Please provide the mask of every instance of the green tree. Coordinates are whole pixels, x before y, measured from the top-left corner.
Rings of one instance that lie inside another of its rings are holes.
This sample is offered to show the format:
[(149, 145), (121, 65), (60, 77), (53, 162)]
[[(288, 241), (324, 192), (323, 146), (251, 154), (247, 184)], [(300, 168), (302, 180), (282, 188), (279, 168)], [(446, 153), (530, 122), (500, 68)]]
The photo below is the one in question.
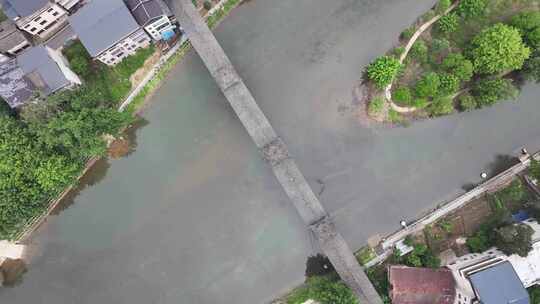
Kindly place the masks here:
[(531, 47), (535, 49), (540, 48), (540, 12), (533, 11), (529, 11), (520, 13), (512, 17), (510, 24), (516, 28), (519, 29), (526, 43)]
[(473, 65), (471, 61), (467, 59), (460, 53), (451, 53), (443, 60), (442, 65), (443, 69), (459, 78), (460, 81), (468, 81), (472, 78), (473, 74)]
[(475, 98), (477, 102), (479, 107), (488, 106), (492, 105), (498, 101), (505, 99), (516, 98), (519, 92), (512, 83), (511, 80), (498, 78), (493, 79), (485, 79), (481, 80), (474, 84), (472, 88), (472, 94)]
[(530, 287), (528, 290), (530, 296), (531, 304), (540, 304), (540, 286), (532, 286), (534, 287)]
[(378, 58), (372, 63), (368, 66), (367, 71), (368, 78), (375, 83), (375, 84), (380, 90), (390, 84), (400, 71), (402, 66), (396, 58), (389, 56), (383, 56)]
[(425, 244), (421, 244), (417, 243), (418, 244), (413, 244), (413, 251), (405, 257), (405, 262), (408, 266), (415, 267), (423, 267), (436, 268), (440, 267), (440, 260), (434, 254)]
[(427, 62), (428, 56), (428, 48), (426, 44), (423, 40), (418, 40), (412, 47), (410, 53), (411, 57), (415, 59), (417, 61), (421, 63), (423, 63)]
[(466, 243), (470, 251), (474, 253), (480, 253), (485, 251), (492, 247), (487, 233), (485, 230), (481, 230), (471, 237), (467, 238), (467, 239)]
[(430, 105), (428, 109), (429, 111), (432, 116), (441, 116), (450, 114), (454, 111), (454, 107), (452, 98), (448, 97), (440, 97), (435, 99), (434, 99), (431, 105)]
[(448, 96), (454, 94), (458, 91), (460, 83), (460, 79), (454, 75), (452, 74), (441, 74), (440, 77), (439, 96)]
[(426, 98), (415, 98), (412, 102), (412, 106), (418, 109), (422, 109), (428, 106), (428, 102)]
[(505, 226), (495, 230), (495, 244), (497, 248), (503, 252), (508, 255), (517, 254), (525, 258), (532, 249), (532, 235), (534, 234), (534, 230), (527, 225), (523, 224), (514, 224), (512, 225)]
[(294, 291), (287, 299), (287, 304), (301, 304), (310, 299), (312, 299), (322, 304), (358, 304), (358, 300), (349, 288), (344, 283), (322, 276), (324, 277), (312, 277), (307, 280), (305, 286)]
[(469, 94), (464, 94), (459, 97), (459, 101), (460, 109), (463, 111), (470, 111), (476, 109), (478, 106), (476, 101), (474, 97)]
[(7, 102), (0, 97), (0, 116), (7, 116), (12, 115), (12, 111)]
[(437, 29), (441, 32), (445, 34), (447, 34), (455, 32), (459, 27), (459, 17), (454, 13), (449, 13), (449, 14), (442, 16), (437, 22)]
[(439, 0), (439, 1), (436, 6), (435, 10), (437, 14), (442, 14), (447, 10), (450, 8), (451, 4), (451, 0)]
[(207, 0), (206, 0), (203, 2), (203, 6), (206, 10), (210, 10), (212, 8), (212, 4), (211, 1)]
[(535, 159), (531, 159), (531, 164), (529, 169), (529, 173), (531, 176), (539, 181), (540, 181), (540, 161), (539, 161)]
[(433, 97), (437, 96), (440, 84), (440, 78), (438, 74), (433, 72), (431, 72), (424, 75), (421, 80), (418, 81), (415, 87), (415, 92), (418, 97), (422, 98)]
[(459, 15), (465, 18), (471, 18), (478, 17), (484, 14), (485, 10), (487, 6), (487, 0), (461, 0), (457, 8), (457, 11)]
[(523, 42), (520, 34), (518, 30), (512, 27), (502, 24), (497, 24), (484, 30), (472, 40), (471, 49), (470, 53), (475, 71), (482, 74), (491, 74), (503, 72), (507, 72), (521, 68), (526, 59), (530, 57), (530, 50)]
[(412, 96), (409, 88), (407, 87), (401, 87), (397, 89), (396, 89), (393, 94), (392, 96), (394, 101), (400, 104), (405, 105), (410, 105)]
[(56, 190), (59, 190), (72, 182), (81, 168), (79, 164), (70, 160), (66, 157), (57, 155), (53, 155), (52, 157), (43, 160), (36, 169), (35, 174), (37, 183), (41, 186), (41, 188), (48, 192), (52, 192)]

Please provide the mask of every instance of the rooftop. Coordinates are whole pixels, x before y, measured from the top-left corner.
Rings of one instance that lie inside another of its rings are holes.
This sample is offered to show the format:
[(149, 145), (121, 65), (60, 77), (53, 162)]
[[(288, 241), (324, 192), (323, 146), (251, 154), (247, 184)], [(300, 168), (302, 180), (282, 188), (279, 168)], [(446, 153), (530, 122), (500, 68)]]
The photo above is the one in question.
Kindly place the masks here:
[(47, 49), (43, 46), (37, 46), (24, 52), (17, 58), (19, 65), (23, 71), (34, 83), (37, 86), (47, 95), (52, 93), (64, 87), (70, 83), (63, 74), (59, 67), (49, 55)]
[(391, 292), (392, 304), (450, 304), (454, 302), (455, 296), (455, 282), (453, 278), (452, 273), (449, 269), (443, 268), (439, 269), (417, 268), (402, 266), (391, 266), (389, 270), (389, 281), (392, 289)]
[(171, 14), (166, 10), (166, 4), (161, 0), (124, 0), (128, 8), (129, 8), (139, 25), (144, 26), (155, 18), (165, 15)]
[(509, 262), (505, 262), (474, 274), (469, 277), (470, 281), (479, 299), (482, 303), (497, 304), (530, 304), (529, 296), (526, 290), (511, 264)]
[(13, 59), (0, 64), (0, 96), (8, 103), (11, 108), (15, 108), (23, 104), (32, 97), (33, 94), (36, 89), (32, 82), (27, 78), (15, 59)]
[(31, 15), (35, 12), (47, 5), (50, 2), (47, 0), (3, 0), (9, 6), (13, 13), (15, 13), (19, 16), (24, 17)]
[(28, 40), (26, 38), (17, 28), (14, 23), (9, 20), (0, 23), (0, 52), (6, 52)]
[(82, 8), (75, 14), (69, 18), (71, 24), (75, 32), (79, 37), (81, 41), (92, 57), (95, 57), (115, 44), (139, 28), (139, 26), (122, 0), (93, 0)]

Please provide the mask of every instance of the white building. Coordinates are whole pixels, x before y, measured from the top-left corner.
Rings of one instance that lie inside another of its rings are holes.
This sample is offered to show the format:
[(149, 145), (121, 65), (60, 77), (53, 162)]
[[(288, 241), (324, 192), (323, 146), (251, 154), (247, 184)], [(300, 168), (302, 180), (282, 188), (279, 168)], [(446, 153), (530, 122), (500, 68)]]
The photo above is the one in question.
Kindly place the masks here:
[[(526, 258), (515, 255), (507, 256), (503, 253), (495, 248), (482, 253), (476, 253), (463, 256), (446, 266), (451, 270), (456, 282), (456, 297), (455, 304), (460, 304), (477, 303), (482, 294), (482, 292), (484, 297), (493, 297), (500, 300), (500, 303), (512, 303), (507, 301), (515, 301), (516, 304), (526, 303), (523, 297), (524, 289), (540, 283), (540, 226), (535, 220), (528, 220), (522, 223), (529, 225), (535, 232), (532, 238), (533, 244), (533, 248)], [(495, 300), (480, 299), (482, 301), (486, 303), (495, 303)], [(504, 295), (499, 294), (499, 292), (503, 293), (508, 296), (513, 298), (504, 299)]]
[(127, 6), (130, 10), (138, 24), (145, 29), (145, 30), (154, 40), (158, 41), (164, 39), (166, 40), (174, 35), (174, 30), (176, 26), (174, 24), (171, 20), (174, 16), (166, 4), (161, 0), (124, 0)]
[(149, 46), (151, 39), (141, 27), (137, 23), (128, 9), (122, 0), (93, 0), (83, 7), (76, 13), (69, 18), (71, 26), (91, 56), (108, 65), (114, 65), (120, 62), (128, 56), (134, 54), (137, 50)]
[(18, 28), (41, 40), (46, 39), (67, 24), (67, 12), (61, 7), (59, 5), (48, 0), (1, 0), (2, 6), (6, 15), (14, 21)]

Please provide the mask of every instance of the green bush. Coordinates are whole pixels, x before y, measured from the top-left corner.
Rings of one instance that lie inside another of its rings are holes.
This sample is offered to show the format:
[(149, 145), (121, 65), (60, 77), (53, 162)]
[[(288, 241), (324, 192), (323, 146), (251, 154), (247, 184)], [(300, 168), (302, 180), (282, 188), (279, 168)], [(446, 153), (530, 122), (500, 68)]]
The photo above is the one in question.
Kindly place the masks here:
[(435, 99), (434, 99), (432, 103), (429, 107), (428, 109), (429, 113), (433, 116), (441, 116), (450, 114), (454, 112), (454, 107), (452, 98), (448, 97), (440, 97)]
[(455, 32), (459, 27), (459, 17), (454, 13), (449, 13), (449, 14), (442, 16), (437, 22), (437, 29), (441, 32), (445, 34), (447, 34)]
[(426, 44), (423, 40), (417, 40), (411, 49), (410, 54), (412, 58), (421, 63), (423, 63), (427, 62), (428, 48)]
[(411, 267), (423, 267), (436, 268), (440, 267), (440, 261), (434, 254), (426, 245), (422, 244), (413, 244), (413, 251), (405, 256), (405, 264)]
[(431, 51), (435, 53), (436, 54), (440, 54), (445, 52), (449, 50), (450, 46), (450, 42), (446, 39), (442, 38), (444, 39), (433, 39), (431, 45)]
[(424, 75), (422, 79), (418, 81), (415, 87), (415, 92), (416, 96), (422, 98), (433, 97), (437, 96), (440, 84), (440, 79), (438, 73), (431, 72)]
[(402, 122), (403, 121), (402, 117), (400, 113), (392, 109), (391, 108), (388, 112), (388, 119), (391, 123), (398, 124)]
[(465, 18), (471, 18), (478, 17), (483, 15), (487, 6), (487, 0), (461, 0), (457, 8), (457, 11), (459, 15)]
[(392, 95), (394, 101), (402, 105), (410, 105), (412, 96), (411, 95), (410, 89), (407, 87), (401, 87), (397, 89), (396, 89)]
[(540, 161), (538, 161), (535, 159), (531, 159), (531, 164), (529, 170), (529, 174), (535, 179), (539, 181), (540, 181)]
[(396, 47), (393, 52), (394, 55), (398, 57), (402, 55), (404, 53), (405, 49), (404, 47), (400, 46), (401, 47)]
[(472, 94), (475, 98), (477, 102), (479, 107), (489, 106), (503, 99), (516, 98), (519, 92), (516, 87), (512, 84), (511, 80), (505, 79), (497, 78), (495, 79), (485, 79), (481, 80), (474, 84), (472, 90)]
[(530, 58), (525, 61), (522, 71), (522, 75), (523, 75), (525, 79), (530, 80), (538, 82), (536, 83), (540, 82), (540, 54), (538, 51), (533, 53), (533, 54)]
[(209, 10), (212, 8), (212, 2), (208, 0), (207, 0), (203, 2), (203, 5), (204, 9)]
[(491, 74), (503, 72), (507, 72), (521, 68), (524, 62), (530, 55), (530, 49), (524, 43), (518, 30), (512, 27), (502, 24), (497, 24), (484, 30), (472, 40), (471, 49), (470, 53), (475, 71), (482, 74)]
[(530, 287), (528, 290), (530, 296), (531, 304), (540, 304), (540, 286), (532, 286), (534, 287)]
[(476, 101), (474, 97), (469, 94), (464, 94), (459, 97), (459, 101), (460, 109), (463, 111), (470, 111), (476, 109), (478, 106)]
[(426, 107), (428, 104), (428, 102), (426, 98), (415, 98), (412, 102), (412, 106), (418, 109), (422, 109)]
[(470, 251), (474, 253), (480, 253), (485, 251), (491, 248), (492, 246), (487, 231), (483, 230), (481, 230), (471, 237), (467, 238), (467, 239), (466, 243)]
[(368, 78), (373, 81), (377, 88), (382, 89), (391, 83), (400, 71), (402, 67), (400, 63), (396, 58), (389, 56), (383, 56), (378, 58), (372, 63), (368, 66), (367, 71)]
[(416, 28), (413, 26), (411, 26), (403, 31), (400, 36), (403, 40), (407, 40), (411, 39), (415, 32), (416, 32)]
[(435, 10), (437, 14), (442, 14), (447, 10), (450, 8), (451, 4), (451, 0), (439, 0), (439, 1), (436, 6)]
[(445, 58), (442, 63), (442, 68), (448, 72), (454, 75), (461, 81), (468, 81), (472, 78), (473, 74), (473, 66), (472, 62), (466, 59), (462, 54), (458, 53), (452, 53)]
[(460, 82), (459, 78), (451, 74), (441, 74), (439, 78), (440, 78), (440, 80), (439, 93), (438, 91), (439, 96), (448, 96), (454, 94), (458, 91)]
[(352, 292), (344, 283), (325, 277), (312, 277), (307, 280), (305, 286), (301, 287), (293, 292), (286, 300), (288, 304), (301, 304), (310, 299), (314, 300), (322, 304), (358, 304), (358, 301), (356, 297)]
[(379, 96), (375, 96), (371, 101), (368, 106), (368, 112), (371, 116), (375, 116), (382, 113), (382, 112), (384, 108), (385, 101), (383, 97)]

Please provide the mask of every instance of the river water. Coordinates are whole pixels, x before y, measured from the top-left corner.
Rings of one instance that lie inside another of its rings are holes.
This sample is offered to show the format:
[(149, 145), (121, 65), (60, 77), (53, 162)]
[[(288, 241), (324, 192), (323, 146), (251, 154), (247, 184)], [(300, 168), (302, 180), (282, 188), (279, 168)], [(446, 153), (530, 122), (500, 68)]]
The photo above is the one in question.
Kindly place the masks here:
[[(232, 111), (194, 52), (190, 52), (169, 76), (143, 115), (144, 123), (134, 131), (137, 145), (127, 158), (100, 162), (87, 179), (79, 192), (29, 240), (33, 257), (23, 281), (17, 287), (0, 289), (0, 303), (19, 304), (117, 304), (183, 303), (188, 304), (225, 303), (265, 303), (303, 280), (306, 257), (316, 252), (317, 247)], [(399, 220), (408, 219), (462, 192), (465, 184), (479, 182), (479, 173), (497, 168), (499, 156), (516, 153), (524, 145), (531, 151), (540, 149), (538, 86), (526, 85), (519, 102), (503, 103), (489, 109), (416, 123), (407, 128), (367, 125), (359, 119), (360, 108), (354, 103), (353, 89), (358, 83), (363, 67), (393, 44), (397, 33), (433, 4), (434, 0), (250, 0), (234, 11), (217, 30), (217, 37), (278, 132), (288, 144), (308, 180), (352, 247), (358, 248), (376, 233), (389, 233), (398, 227)]]

